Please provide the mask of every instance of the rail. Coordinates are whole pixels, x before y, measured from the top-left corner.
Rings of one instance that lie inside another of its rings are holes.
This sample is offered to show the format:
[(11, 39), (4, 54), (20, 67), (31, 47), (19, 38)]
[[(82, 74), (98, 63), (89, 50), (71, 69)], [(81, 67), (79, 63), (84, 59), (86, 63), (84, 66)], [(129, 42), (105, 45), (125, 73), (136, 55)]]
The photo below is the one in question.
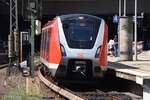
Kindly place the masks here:
[(84, 100), (84, 99), (66, 90), (56, 85), (52, 82), (46, 79), (42, 74), (39, 68), (38, 72), (38, 76), (43, 83), (51, 89), (57, 93), (68, 99), (73, 100)]

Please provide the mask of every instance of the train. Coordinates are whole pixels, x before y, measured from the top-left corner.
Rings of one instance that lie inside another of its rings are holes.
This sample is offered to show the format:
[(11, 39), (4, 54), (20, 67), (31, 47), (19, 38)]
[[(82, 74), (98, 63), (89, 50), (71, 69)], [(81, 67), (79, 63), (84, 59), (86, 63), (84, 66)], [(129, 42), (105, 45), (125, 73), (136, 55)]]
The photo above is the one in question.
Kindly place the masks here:
[(59, 78), (64, 78), (68, 77), (75, 78), (73, 77), (79, 78), (83, 78), (87, 79), (94, 78), (99, 78), (103, 77), (104, 72), (107, 70), (107, 47), (108, 31), (108, 27), (104, 19), (100, 18), (96, 16), (85, 14), (66, 14), (68, 15), (63, 15), (55, 17), (54, 19), (49, 21), (43, 26), (42, 31), (41, 39), (40, 54), (40, 60), (46, 68), (45, 72), (46, 71), (47, 71), (51, 73), (52, 77)]

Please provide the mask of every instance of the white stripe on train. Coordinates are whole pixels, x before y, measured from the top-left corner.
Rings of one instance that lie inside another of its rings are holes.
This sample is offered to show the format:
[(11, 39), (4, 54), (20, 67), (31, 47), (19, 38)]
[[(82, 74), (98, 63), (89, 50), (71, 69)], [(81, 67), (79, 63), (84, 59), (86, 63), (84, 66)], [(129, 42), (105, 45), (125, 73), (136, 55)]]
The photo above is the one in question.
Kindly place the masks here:
[(40, 60), (50, 69), (57, 69), (59, 65), (59, 64), (50, 63), (45, 60), (44, 58), (40, 57)]

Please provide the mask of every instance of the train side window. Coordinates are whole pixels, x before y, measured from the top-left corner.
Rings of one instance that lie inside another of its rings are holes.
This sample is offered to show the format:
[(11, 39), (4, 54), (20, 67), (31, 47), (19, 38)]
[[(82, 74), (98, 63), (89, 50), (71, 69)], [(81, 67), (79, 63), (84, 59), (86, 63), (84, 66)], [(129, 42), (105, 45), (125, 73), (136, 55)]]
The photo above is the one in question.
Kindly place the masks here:
[(47, 31), (46, 29), (45, 36), (45, 52), (47, 52)]
[(42, 50), (44, 50), (44, 35), (45, 35), (43, 30), (42, 36), (43, 34), (42, 41)]
[(50, 32), (48, 30), (48, 39), (47, 43), (48, 41), (47, 47), (48, 45), (48, 50), (47, 53), (49, 50), (49, 46), (50, 36)]
[(50, 41), (51, 37), (50, 39), (51, 35), (51, 28), (49, 28), (48, 31), (48, 41), (46, 42), (48, 42), (47, 46), (48, 46), (47, 52), (49, 52)]
[(48, 48), (49, 40), (49, 34), (47, 29), (46, 34), (46, 45), (45, 43), (46, 47), (45, 49), (47, 49), (44, 51), (48, 52)]
[(40, 47), (43, 51), (43, 38), (44, 34), (43, 33), (45, 32), (42, 32), (41, 39), (41, 47)]
[(45, 52), (45, 44), (46, 40), (44, 39), (46, 39), (46, 35), (44, 31), (43, 43), (43, 49)]

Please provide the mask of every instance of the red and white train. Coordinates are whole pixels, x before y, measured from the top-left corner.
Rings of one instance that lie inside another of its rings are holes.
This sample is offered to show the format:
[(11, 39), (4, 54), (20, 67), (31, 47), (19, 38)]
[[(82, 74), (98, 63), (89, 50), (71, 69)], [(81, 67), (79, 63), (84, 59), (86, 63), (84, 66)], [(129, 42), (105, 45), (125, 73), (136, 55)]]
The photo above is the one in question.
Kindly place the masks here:
[(75, 76), (87, 78), (97, 78), (102, 77), (103, 71), (107, 70), (107, 48), (108, 28), (106, 22), (102, 19), (95, 16), (84, 14), (70, 14), (66, 15), (58, 16), (51, 21), (48, 22), (42, 29), (41, 43), (40, 54), (40, 59), (42, 63), (46, 66), (51, 73), (53, 77), (60, 78)]

